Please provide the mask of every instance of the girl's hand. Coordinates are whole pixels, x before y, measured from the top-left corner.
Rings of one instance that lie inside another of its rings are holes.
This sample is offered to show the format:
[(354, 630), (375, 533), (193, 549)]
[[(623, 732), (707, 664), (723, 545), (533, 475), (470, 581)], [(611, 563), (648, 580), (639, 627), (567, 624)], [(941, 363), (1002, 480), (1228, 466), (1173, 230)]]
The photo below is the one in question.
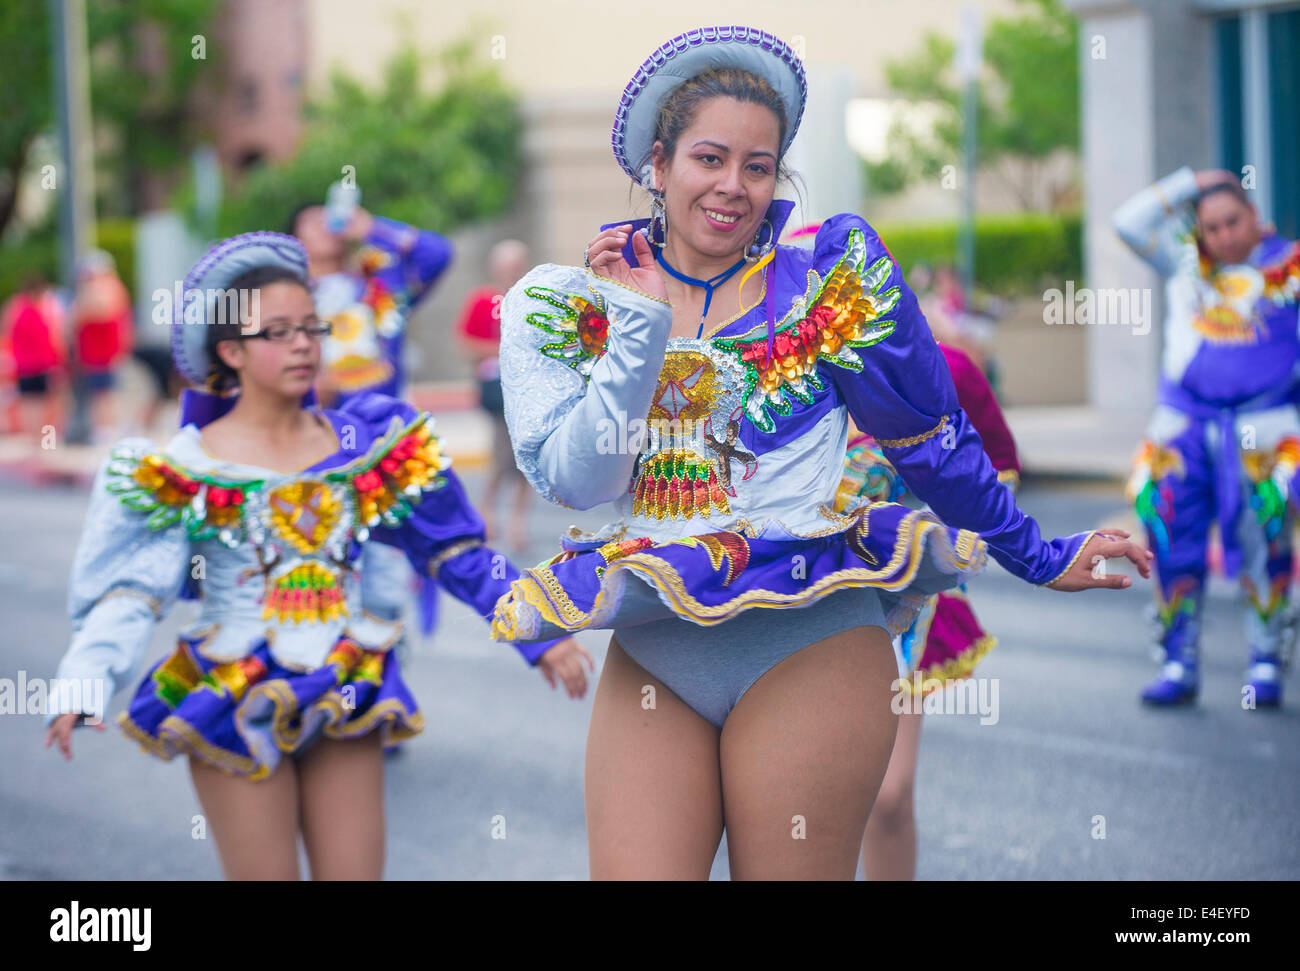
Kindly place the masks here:
[[(49, 748), (54, 741), (58, 741), (59, 748), (66, 760), (72, 760), (71, 743), (71, 734), (78, 722), (83, 716), (77, 713), (68, 713), (59, 716), (51, 723), (45, 738), (44, 747)], [(96, 722), (86, 721), (86, 724), (101, 732), (105, 731), (105, 725), (102, 719)]]
[(1122, 589), (1131, 586), (1131, 578), (1121, 574), (1108, 575), (1105, 568), (1105, 559), (1126, 557), (1135, 565), (1143, 578), (1150, 578), (1153, 553), (1128, 538), (1130, 534), (1121, 528), (1096, 532), (1087, 542), (1067, 572), (1048, 585), (1052, 589), (1071, 592), (1099, 587), (1103, 588)]
[(553, 689), (557, 686), (557, 679), (562, 680), (571, 699), (579, 699), (585, 696), (587, 681), (581, 660), (585, 658), (589, 669), (594, 672), (594, 661), (586, 650), (579, 645), (574, 638), (570, 637), (561, 641), (546, 651), (538, 661), (536, 665)]
[(667, 302), (667, 296), (662, 277), (656, 266), (651, 246), (641, 232), (633, 235), (633, 251), (639, 264), (638, 268), (632, 269), (621, 253), (632, 224), (625, 224), (603, 231), (590, 242), (586, 251), (587, 264), (598, 275)]

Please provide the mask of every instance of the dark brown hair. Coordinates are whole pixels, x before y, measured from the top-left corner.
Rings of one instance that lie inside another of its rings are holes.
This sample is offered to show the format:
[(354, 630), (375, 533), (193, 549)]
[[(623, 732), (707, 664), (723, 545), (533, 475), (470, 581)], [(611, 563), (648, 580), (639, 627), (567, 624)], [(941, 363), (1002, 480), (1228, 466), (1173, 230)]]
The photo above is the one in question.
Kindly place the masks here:
[(1228, 194), (1240, 204), (1248, 208), (1253, 205), (1244, 189), (1238, 181), (1216, 183), (1198, 194), (1195, 200), (1194, 207), (1199, 218), (1200, 207), (1203, 201), (1212, 196), (1220, 194)]
[[(681, 134), (689, 128), (704, 103), (718, 97), (727, 97), (741, 102), (762, 105), (772, 111), (779, 123), (777, 181), (790, 180), (790, 174), (780, 160), (788, 126), (784, 102), (773, 87), (762, 76), (737, 68), (718, 68), (704, 72), (679, 85), (660, 105), (655, 124), (655, 140), (662, 143), (665, 156), (671, 160)], [(649, 156), (639, 162), (638, 170), (651, 160)]]
[(219, 313), (216, 320), (204, 320), (208, 328), (204, 345), (210, 360), (209, 374), (206, 383), (209, 390), (219, 394), (239, 387), (238, 373), (221, 359), (216, 350), (217, 344), (222, 341), (241, 338), (245, 332), (241, 324), (244, 296), (251, 291), (279, 282), (288, 282), (298, 285), (311, 294), (304, 280), (289, 269), (278, 266), (261, 266), (248, 270), (230, 282), (226, 289), (235, 293), (233, 313)]

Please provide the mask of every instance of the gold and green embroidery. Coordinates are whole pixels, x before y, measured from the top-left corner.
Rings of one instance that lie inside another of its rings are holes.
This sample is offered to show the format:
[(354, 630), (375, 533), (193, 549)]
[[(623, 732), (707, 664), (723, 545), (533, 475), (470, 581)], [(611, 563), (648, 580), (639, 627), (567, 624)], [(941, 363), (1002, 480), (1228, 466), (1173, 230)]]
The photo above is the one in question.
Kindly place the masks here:
[(528, 296), (548, 304), (558, 312), (536, 311), (525, 316), (528, 323), (559, 339), (539, 348), (541, 353), (564, 364), (587, 378), (595, 362), (605, 353), (609, 327), (606, 302), (597, 291), (591, 290), (594, 300), (542, 286), (531, 286), (524, 291)]
[(816, 270), (809, 270), (806, 292), (776, 326), (770, 354), (765, 322), (736, 338), (714, 338), (714, 345), (738, 357), (746, 367), (745, 415), (762, 431), (769, 432), (775, 429), (774, 415), (789, 415), (793, 409), (792, 400), (811, 404), (814, 393), (825, 389), (816, 369), (821, 360), (857, 372), (864, 366), (855, 349), (870, 346), (890, 336), (896, 324), (887, 317), (901, 298), (901, 287), (885, 288), (893, 261), (884, 255), (866, 268), (866, 241), (861, 229), (850, 230), (846, 250), (823, 281)]

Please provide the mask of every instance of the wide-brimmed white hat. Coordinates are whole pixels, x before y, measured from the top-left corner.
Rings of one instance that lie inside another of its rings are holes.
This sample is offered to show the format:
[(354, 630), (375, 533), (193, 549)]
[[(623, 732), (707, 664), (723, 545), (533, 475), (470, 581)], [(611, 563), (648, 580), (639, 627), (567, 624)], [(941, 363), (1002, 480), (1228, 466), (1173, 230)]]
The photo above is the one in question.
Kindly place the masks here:
[[(239, 235), (217, 243), (194, 265), (183, 284), (183, 298), (174, 304), (171, 340), (172, 355), (177, 371), (196, 384), (204, 385), (209, 375), (212, 362), (206, 344), (207, 325), (213, 323), (217, 292), (227, 290), (234, 281), (248, 271), (262, 267), (278, 267), (286, 269), (307, 285), (307, 253), (297, 238), (279, 233), (264, 231)], [(186, 320), (186, 303), (202, 298), (203, 314), (200, 322)]]
[(791, 48), (770, 33), (743, 26), (717, 26), (692, 29), (671, 39), (652, 52), (630, 80), (621, 97), (612, 130), (612, 148), (619, 165), (634, 181), (646, 186), (645, 173), (638, 171), (654, 146), (657, 115), (663, 100), (680, 85), (707, 70), (731, 67), (745, 70), (764, 78), (782, 98), (788, 126), (780, 152), (783, 156), (792, 142), (800, 124), (808, 91), (801, 61)]

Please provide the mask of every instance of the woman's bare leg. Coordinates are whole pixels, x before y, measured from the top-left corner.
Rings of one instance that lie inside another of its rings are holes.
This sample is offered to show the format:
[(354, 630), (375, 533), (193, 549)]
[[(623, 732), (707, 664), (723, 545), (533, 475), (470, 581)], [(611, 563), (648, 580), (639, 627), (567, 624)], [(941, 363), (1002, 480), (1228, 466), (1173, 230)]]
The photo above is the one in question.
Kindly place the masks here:
[[(594, 700), (586, 751), (585, 793), (591, 879), (708, 879), (723, 829), (717, 729), (632, 660), (612, 637)], [(653, 709), (650, 704), (647, 686), (653, 689)]]
[(896, 739), (886, 773), (866, 827), (861, 856), (863, 872), (868, 880), (915, 880), (917, 853), (917, 836), (914, 805), (914, 789), (921, 728), (923, 716), (918, 712), (900, 715)]
[(721, 767), (728, 847), (733, 879), (853, 879), (867, 819), (888, 763), (899, 717), (890, 709), (891, 683), (899, 677), (890, 639), (881, 627), (859, 627), (819, 641), (786, 658), (763, 675), (739, 701), (724, 726), (721, 737)]
[(231, 775), (191, 755), (190, 770), (195, 790), (216, 844), (224, 875), (227, 880), (298, 880), (298, 783), (294, 765), (286, 758), (267, 779), (254, 781)]
[(380, 733), (374, 731), (360, 738), (343, 740), (323, 738), (312, 745), (298, 760), (303, 836), (313, 880), (378, 880), (382, 878), (385, 854), (384, 765)]

